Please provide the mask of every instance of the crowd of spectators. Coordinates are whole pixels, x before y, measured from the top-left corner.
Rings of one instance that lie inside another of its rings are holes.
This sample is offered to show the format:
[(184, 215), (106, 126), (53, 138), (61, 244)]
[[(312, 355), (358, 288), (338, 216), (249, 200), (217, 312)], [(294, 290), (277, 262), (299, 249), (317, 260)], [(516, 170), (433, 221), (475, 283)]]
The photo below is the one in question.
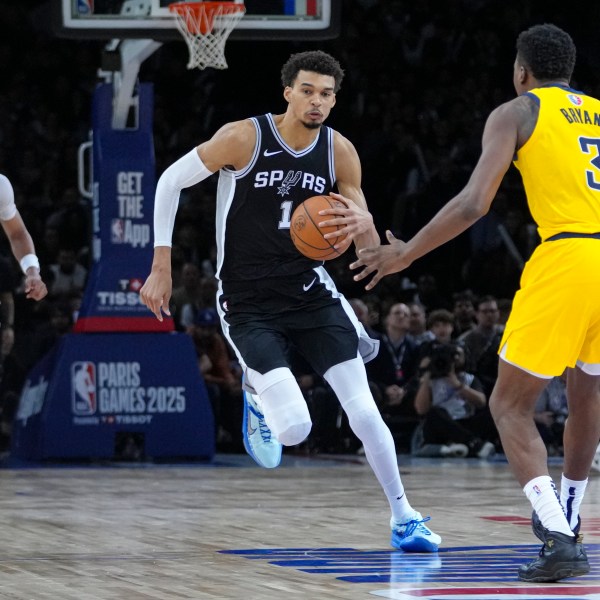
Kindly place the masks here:
[[(227, 46), (228, 71), (186, 71), (186, 46), (181, 42), (167, 42), (141, 66), (140, 79), (155, 83), (155, 147), (157, 172), (210, 136), (224, 122), (285, 108), (279, 83), (279, 69), (291, 52), (320, 48), (338, 57), (347, 74), (329, 123), (355, 143), (363, 164), (363, 189), (380, 233), (389, 227), (398, 238), (410, 238), (465, 183), (478, 155), (484, 120), (492, 108), (513, 96), (511, 72), (517, 33), (535, 22), (554, 22), (573, 33), (579, 54), (573, 86), (599, 97), (600, 85), (593, 68), (599, 47), (592, 14), (572, 26), (575, 16), (554, 0), (459, 0), (452, 2), (393, 0), (343, 0), (340, 36), (328, 41), (230, 41)], [(104, 41), (59, 39), (48, 26), (43, 0), (23, 0), (17, 3), (0, 2), (2, 77), (0, 81), (0, 171), (12, 180), (18, 208), (35, 242), (50, 293), (47, 299), (35, 306), (24, 300), (19, 273), (4, 239), (0, 239), (0, 256), (16, 303), (14, 346), (1, 348), (5, 372), (0, 387), (1, 443), (6, 444), (15, 403), (26, 373), (74, 323), (90, 269), (90, 207), (77, 191), (76, 157), (78, 145), (88, 139), (92, 99)], [(498, 446), (492, 430), (484, 441), (467, 436), (439, 438), (429, 416), (442, 386), (435, 384), (428, 361), (440, 346), (453, 348), (449, 386), (460, 392), (463, 410), (452, 414), (461, 428), (486, 406), (495, 377), (497, 340), (524, 264), (537, 242), (537, 232), (529, 214), (517, 172), (512, 168), (489, 213), (470, 230), (397, 275), (389, 276), (367, 295), (348, 270), (351, 252), (328, 265), (330, 272), (365, 324), (382, 340), (381, 359), (369, 368), (374, 393), (400, 444), (410, 451), (416, 425), (427, 420), (420, 445), (466, 446), (468, 455), (478, 455), (486, 441)], [(174, 235), (173, 260), (173, 313), (178, 330), (192, 334), (217, 417), (220, 448), (239, 449), (241, 409), (239, 371), (229, 348), (214, 339), (220, 335), (215, 315), (214, 179), (183, 192)], [(326, 385), (304, 365), (297, 366), (308, 400), (316, 413), (313, 449), (358, 450)], [(539, 419), (549, 443), (559, 446), (557, 431), (547, 415)], [(547, 399), (540, 412), (558, 404)], [(469, 405), (467, 388), (477, 391)], [(588, 7), (598, 17), (599, 7)]]

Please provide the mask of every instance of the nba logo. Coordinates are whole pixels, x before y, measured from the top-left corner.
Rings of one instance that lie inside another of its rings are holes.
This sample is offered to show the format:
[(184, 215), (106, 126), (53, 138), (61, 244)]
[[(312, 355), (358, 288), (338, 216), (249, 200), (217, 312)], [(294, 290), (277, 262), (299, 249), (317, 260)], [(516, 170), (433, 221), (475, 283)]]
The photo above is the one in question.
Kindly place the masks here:
[(123, 243), (124, 239), (124, 223), (122, 219), (112, 219), (111, 224), (111, 242), (114, 244), (119, 244)]
[(568, 94), (567, 96), (571, 103), (575, 105), (576, 106), (580, 106), (583, 104), (583, 100), (580, 96), (573, 94)]
[(94, 10), (94, 0), (77, 0), (77, 15), (88, 15), (93, 14)]
[(85, 361), (73, 363), (71, 367), (72, 401), (72, 410), (74, 415), (91, 415), (95, 414), (97, 405), (96, 378), (96, 369), (94, 363)]

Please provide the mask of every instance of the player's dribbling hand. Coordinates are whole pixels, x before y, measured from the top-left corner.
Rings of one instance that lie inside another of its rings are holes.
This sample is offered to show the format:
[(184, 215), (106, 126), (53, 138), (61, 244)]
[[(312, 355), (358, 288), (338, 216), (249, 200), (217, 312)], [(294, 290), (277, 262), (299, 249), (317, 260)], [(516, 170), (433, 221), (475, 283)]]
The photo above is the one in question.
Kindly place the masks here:
[(359, 281), (374, 273), (374, 275), (370, 282), (365, 286), (365, 290), (371, 290), (384, 276), (398, 272), (408, 267), (412, 263), (404, 255), (404, 250), (406, 243), (398, 239), (388, 230), (386, 236), (389, 244), (371, 248), (365, 248), (358, 251), (358, 260), (350, 264), (350, 269), (355, 270), (362, 267), (364, 268), (353, 277), (354, 281)]
[(161, 323), (163, 320), (163, 313), (170, 317), (169, 303), (172, 289), (172, 284), (170, 275), (168, 275), (153, 271), (149, 276), (140, 290), (140, 296), (142, 303), (149, 308)]

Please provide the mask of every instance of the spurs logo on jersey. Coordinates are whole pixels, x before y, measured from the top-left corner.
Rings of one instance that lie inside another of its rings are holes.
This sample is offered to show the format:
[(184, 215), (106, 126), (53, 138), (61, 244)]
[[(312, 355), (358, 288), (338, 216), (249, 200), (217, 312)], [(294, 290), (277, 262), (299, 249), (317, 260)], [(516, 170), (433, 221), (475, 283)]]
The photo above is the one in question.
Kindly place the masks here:
[(217, 238), (218, 242), (217, 275), (224, 283), (292, 276), (307, 271), (320, 263), (302, 256), (292, 244), (289, 231), (291, 215), (296, 207), (307, 198), (317, 194), (327, 194), (334, 189), (335, 177), (333, 132), (328, 126), (321, 127), (312, 143), (304, 149), (295, 150), (281, 137), (271, 114), (250, 119), (256, 128), (256, 144), (250, 164), (238, 171), (223, 168), (220, 173), (217, 194)]
[(323, 193), (326, 185), (326, 180), (322, 177), (316, 176), (311, 173), (304, 173), (301, 171), (288, 170), (284, 177), (284, 171), (280, 170), (271, 170), (273, 171), (261, 172), (255, 174), (254, 188), (277, 187), (277, 194), (283, 197), (289, 194), (292, 187), (300, 184), (301, 188), (312, 190), (316, 194)]

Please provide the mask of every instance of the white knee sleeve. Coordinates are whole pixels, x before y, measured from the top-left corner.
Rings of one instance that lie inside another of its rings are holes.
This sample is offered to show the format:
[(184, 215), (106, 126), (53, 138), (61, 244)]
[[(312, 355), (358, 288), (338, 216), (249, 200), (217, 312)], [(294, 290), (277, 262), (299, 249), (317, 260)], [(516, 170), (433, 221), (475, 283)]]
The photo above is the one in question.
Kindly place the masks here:
[(251, 369), (247, 369), (248, 382), (256, 391), (259, 397), (266, 423), (277, 440), (282, 444), (288, 446), (295, 445), (303, 441), (309, 435), (312, 424), (307, 405), (295, 378), (288, 368), (277, 368), (263, 375)]

